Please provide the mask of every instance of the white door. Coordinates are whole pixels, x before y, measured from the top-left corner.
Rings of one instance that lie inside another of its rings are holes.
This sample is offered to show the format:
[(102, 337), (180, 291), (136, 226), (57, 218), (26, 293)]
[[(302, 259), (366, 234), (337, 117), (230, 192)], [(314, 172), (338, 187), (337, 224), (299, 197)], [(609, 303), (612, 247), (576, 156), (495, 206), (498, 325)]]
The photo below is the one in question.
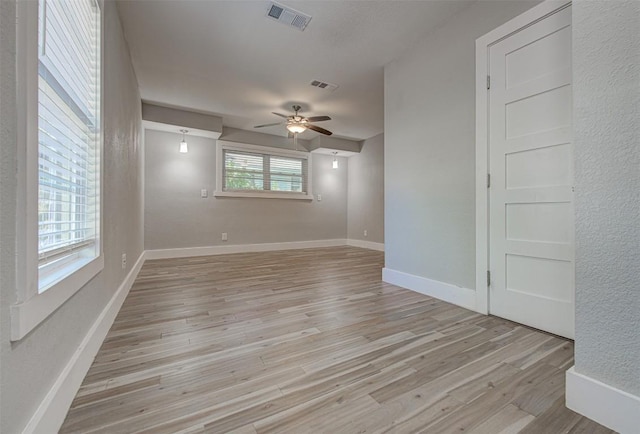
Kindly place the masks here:
[(489, 263), (491, 276), (489, 309), (492, 314), (567, 337), (574, 336), (574, 219), (573, 196), (573, 149), (571, 141), (572, 97), (571, 74), (571, 7), (566, 7), (494, 44), (489, 48), (489, 172), (491, 177), (489, 195)]

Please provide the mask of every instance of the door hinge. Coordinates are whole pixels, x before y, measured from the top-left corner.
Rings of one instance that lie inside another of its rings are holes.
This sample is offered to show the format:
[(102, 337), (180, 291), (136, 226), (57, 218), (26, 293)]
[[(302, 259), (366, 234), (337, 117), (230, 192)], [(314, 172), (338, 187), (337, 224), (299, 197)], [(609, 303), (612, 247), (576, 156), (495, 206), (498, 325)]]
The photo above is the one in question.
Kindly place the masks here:
[(488, 173), (487, 176), (487, 188), (490, 188), (491, 182), (490, 173)]
[(487, 286), (490, 286), (491, 284), (491, 274), (489, 270), (487, 270)]
[(490, 77), (488, 74), (486, 78), (486, 83), (487, 89), (490, 89), (491, 82)]

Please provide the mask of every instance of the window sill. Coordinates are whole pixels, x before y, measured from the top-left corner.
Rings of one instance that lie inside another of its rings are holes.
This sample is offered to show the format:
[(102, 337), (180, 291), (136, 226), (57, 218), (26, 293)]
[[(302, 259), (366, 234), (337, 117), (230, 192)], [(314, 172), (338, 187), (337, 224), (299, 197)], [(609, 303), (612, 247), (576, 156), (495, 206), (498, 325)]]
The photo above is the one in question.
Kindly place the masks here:
[(104, 267), (104, 259), (102, 255), (89, 262), (72, 274), (53, 285), (42, 293), (33, 296), (29, 299), (21, 303), (15, 304), (11, 306), (11, 341), (17, 341), (21, 339), (34, 329), (98, 274)]
[(309, 201), (313, 200), (313, 195), (309, 194), (286, 193), (266, 192), (261, 191), (251, 192), (229, 191), (215, 191), (214, 194), (215, 197), (229, 197), (252, 198), (275, 199), (282, 199), (305, 200)]

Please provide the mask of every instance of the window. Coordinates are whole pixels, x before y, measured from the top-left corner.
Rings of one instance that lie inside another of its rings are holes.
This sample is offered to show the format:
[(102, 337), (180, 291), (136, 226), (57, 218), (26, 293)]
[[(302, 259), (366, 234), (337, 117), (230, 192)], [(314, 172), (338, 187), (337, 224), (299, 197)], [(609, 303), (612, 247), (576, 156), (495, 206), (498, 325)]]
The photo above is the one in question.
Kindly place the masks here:
[(101, 243), (101, 183), (102, 27), (101, 0), (39, 0), (17, 2), (17, 30), (16, 34), (18, 138), (20, 152), (18, 158), (17, 250), (18, 254), (17, 285), (17, 302), (11, 305), (11, 341), (20, 340), (98, 274), (104, 266)]
[(38, 72), (38, 223), (39, 292), (45, 291), (68, 274), (99, 255), (99, 228), (100, 108), (100, 12), (96, 0), (65, 1), (61, 0), (39, 0)]
[(307, 152), (294, 151), (290, 150), (218, 141), (218, 178), (216, 196), (264, 197), (269, 198), (311, 199), (309, 180), (310, 176), (309, 171), (310, 157)]

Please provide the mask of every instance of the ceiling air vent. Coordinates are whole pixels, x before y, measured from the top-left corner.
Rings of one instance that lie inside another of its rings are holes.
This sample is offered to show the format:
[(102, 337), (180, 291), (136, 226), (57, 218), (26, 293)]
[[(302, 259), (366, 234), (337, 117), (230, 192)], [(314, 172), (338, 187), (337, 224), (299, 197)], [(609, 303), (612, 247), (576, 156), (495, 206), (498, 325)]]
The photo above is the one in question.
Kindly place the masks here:
[(272, 19), (302, 31), (306, 28), (312, 17), (284, 5), (273, 2), (271, 2), (267, 11), (266, 16)]
[(317, 80), (312, 80), (314, 81), (311, 81), (310, 85), (316, 87), (320, 89), (324, 89), (326, 90), (333, 91), (338, 88), (338, 85), (333, 84)]

